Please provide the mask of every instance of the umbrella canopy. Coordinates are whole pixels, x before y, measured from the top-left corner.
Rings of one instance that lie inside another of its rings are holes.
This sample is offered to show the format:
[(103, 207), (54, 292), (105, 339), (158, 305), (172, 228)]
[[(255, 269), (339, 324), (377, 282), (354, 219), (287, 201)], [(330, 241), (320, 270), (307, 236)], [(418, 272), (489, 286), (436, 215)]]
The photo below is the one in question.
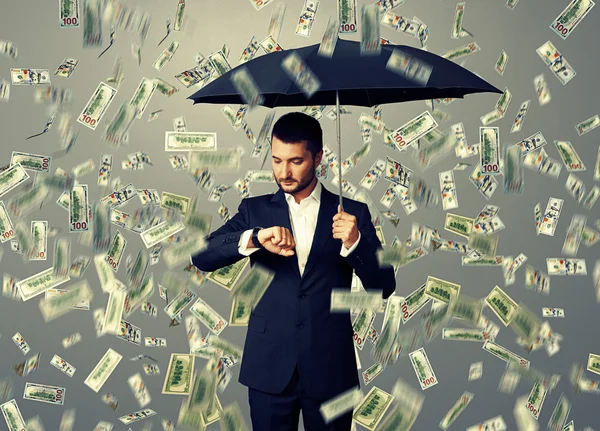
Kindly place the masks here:
[[(360, 42), (338, 39), (332, 58), (318, 56), (319, 44), (266, 54), (255, 58), (244, 64), (248, 69), (264, 98), (263, 106), (272, 108), (282, 106), (336, 105), (336, 92), (339, 96), (339, 104), (370, 107), (381, 104), (441, 98), (461, 98), (470, 93), (490, 92), (503, 93), (501, 91), (476, 75), (451, 61), (432, 53), (417, 48), (401, 45), (382, 45), (380, 55), (360, 56)], [(198, 91), (190, 97), (195, 103), (228, 104), (244, 104), (243, 100), (231, 82), (230, 75), (236, 68), (234, 68)], [(281, 61), (292, 52), (296, 52), (322, 83), (319, 89), (308, 99), (281, 67)], [(422, 85), (386, 68), (387, 63), (394, 49), (400, 49), (403, 53), (429, 65), (433, 70), (426, 85)]]
[[(466, 94), (484, 92), (503, 92), (464, 68), (440, 56), (420, 49), (402, 45), (382, 45), (379, 55), (361, 56), (360, 42), (338, 39), (332, 57), (318, 56), (320, 44), (289, 50), (270, 53), (253, 59), (243, 64), (253, 78), (263, 98), (262, 106), (273, 108), (279, 106), (335, 105), (339, 113), (339, 105), (347, 105), (371, 107), (382, 104), (441, 98), (463, 98)], [(189, 97), (194, 103), (231, 104), (246, 104), (231, 81), (231, 73), (238, 68), (233, 68)], [(291, 77), (283, 69), (281, 63), (292, 52), (296, 52), (321, 83), (319, 90), (308, 99)], [(419, 63), (423, 63), (433, 69), (425, 86), (385, 67), (395, 48)], [(342, 189), (342, 163), (338, 163), (339, 193), (340, 208), (343, 212)], [(336, 115), (338, 153), (341, 157), (341, 132), (340, 115)]]

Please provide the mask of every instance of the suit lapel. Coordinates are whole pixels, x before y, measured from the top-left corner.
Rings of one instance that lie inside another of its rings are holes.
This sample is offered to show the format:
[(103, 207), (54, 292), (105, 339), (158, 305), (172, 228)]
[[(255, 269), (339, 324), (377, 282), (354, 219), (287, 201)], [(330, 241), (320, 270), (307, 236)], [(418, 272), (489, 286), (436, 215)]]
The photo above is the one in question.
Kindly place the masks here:
[[(306, 266), (304, 270), (305, 275), (311, 270), (318, 258), (318, 250), (324, 249), (328, 244), (329, 239), (333, 237), (331, 228), (333, 216), (337, 213), (337, 196), (330, 192), (322, 185), (321, 197), (314, 237), (307, 260)], [(280, 226), (288, 228), (292, 232), (288, 203), (285, 199), (285, 195), (280, 188), (271, 198), (270, 213), (272, 218), (273, 226)], [(300, 279), (300, 274), (298, 266), (297, 254), (287, 258), (295, 273)]]
[(321, 199), (315, 232), (304, 272), (304, 274), (308, 274), (312, 269), (318, 258), (319, 251), (326, 248), (330, 239), (333, 238), (332, 229), (333, 217), (337, 211), (336, 196), (330, 192), (322, 185)]

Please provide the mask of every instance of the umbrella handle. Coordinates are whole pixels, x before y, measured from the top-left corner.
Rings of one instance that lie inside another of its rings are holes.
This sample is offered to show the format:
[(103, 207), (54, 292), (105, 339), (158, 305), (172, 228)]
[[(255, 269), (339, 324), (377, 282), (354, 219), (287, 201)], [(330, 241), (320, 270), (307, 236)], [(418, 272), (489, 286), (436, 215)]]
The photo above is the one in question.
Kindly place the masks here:
[(339, 195), (339, 203), (340, 209), (343, 213), (344, 209), (342, 199), (342, 172), (341, 149), (341, 129), (340, 116), (341, 118), (339, 103), (339, 93), (336, 89), (336, 116), (337, 130), (338, 152), (338, 165)]

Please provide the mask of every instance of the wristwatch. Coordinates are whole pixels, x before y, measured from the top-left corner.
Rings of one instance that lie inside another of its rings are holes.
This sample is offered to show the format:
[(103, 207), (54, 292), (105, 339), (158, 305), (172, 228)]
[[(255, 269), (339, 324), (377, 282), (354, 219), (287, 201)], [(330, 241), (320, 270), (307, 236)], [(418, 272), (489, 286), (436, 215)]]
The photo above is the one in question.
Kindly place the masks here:
[(264, 228), (260, 227), (256, 227), (252, 230), (252, 234), (251, 238), (253, 243), (256, 248), (264, 248), (262, 244), (260, 242), (258, 238), (258, 232), (262, 229)]

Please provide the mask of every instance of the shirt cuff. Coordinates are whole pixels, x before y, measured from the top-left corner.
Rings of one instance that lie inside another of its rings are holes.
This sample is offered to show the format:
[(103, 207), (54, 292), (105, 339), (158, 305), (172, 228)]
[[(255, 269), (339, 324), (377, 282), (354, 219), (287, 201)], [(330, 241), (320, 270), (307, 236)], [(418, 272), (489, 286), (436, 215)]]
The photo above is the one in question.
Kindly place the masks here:
[(355, 250), (361, 238), (361, 234), (359, 230), (359, 236), (356, 242), (348, 249), (347, 250), (343, 244), (342, 245), (340, 253), (340, 254), (342, 257), (346, 257)]
[(238, 252), (245, 256), (247, 256), (260, 249), (256, 247), (250, 247), (252, 248), (247, 247), (249, 241), (252, 234), (252, 229), (249, 229), (244, 232), (241, 236), (238, 245)]

